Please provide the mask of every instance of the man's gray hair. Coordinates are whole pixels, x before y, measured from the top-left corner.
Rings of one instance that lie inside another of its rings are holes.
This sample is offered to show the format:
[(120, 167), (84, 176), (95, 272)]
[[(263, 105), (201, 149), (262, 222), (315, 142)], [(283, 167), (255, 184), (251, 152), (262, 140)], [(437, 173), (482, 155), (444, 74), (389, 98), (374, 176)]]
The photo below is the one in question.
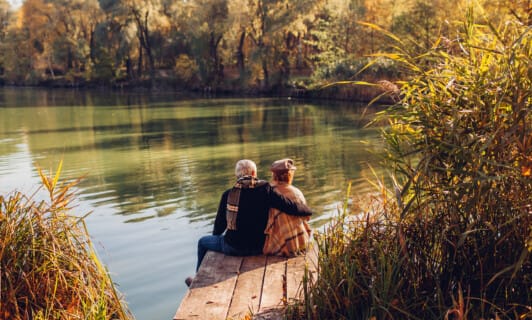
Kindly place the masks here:
[(235, 170), (235, 174), (237, 178), (240, 178), (244, 176), (256, 174), (257, 173), (257, 169), (256, 165), (252, 160), (244, 159), (243, 160), (239, 160), (236, 164)]

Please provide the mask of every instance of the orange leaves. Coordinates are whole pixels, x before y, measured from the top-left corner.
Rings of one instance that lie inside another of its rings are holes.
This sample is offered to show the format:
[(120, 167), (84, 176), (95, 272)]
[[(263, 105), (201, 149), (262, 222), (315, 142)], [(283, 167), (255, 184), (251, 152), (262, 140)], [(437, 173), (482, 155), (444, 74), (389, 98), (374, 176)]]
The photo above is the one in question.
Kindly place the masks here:
[(521, 167), (522, 175), (522, 176), (526, 177), (530, 177), (532, 172), (532, 166), (523, 166)]

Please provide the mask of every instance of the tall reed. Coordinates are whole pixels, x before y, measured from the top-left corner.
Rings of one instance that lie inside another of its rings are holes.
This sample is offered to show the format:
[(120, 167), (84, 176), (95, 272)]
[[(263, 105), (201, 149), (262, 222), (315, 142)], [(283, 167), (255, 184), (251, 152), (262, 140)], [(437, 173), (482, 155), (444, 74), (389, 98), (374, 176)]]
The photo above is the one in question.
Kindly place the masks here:
[(523, 319), (532, 317), (532, 101), (531, 80), (532, 32), (530, 27), (518, 21), (508, 21), (499, 27), (474, 22), (473, 11), (469, 11), (461, 33), (454, 38), (441, 38), (430, 52), (420, 56), (410, 54), (394, 35), (387, 34), (397, 42), (395, 53), (383, 55), (402, 63), (411, 76), (399, 84), (401, 88), (400, 100), (379, 117), (378, 121), (386, 121), (389, 125), (383, 133), (387, 154), (385, 166), (391, 170), (394, 185), (387, 187), (380, 181), (380, 196), (362, 202), (367, 207), (346, 207), (339, 216), (318, 238), (320, 249), (320, 272), (315, 286), (306, 289), (311, 291), (302, 305), (312, 306), (293, 310), (293, 318), (330, 319)]
[(6, 196), (0, 196), (0, 319), (128, 319), (132, 318), (125, 304), (120, 298), (107, 271), (100, 261), (92, 245), (84, 221), (84, 217), (71, 216), (73, 195), (72, 188), (77, 182), (60, 185), (58, 181), (61, 168), (61, 164), (54, 177), (48, 177), (39, 170), (44, 189), (49, 195), (49, 200), (37, 202), (34, 195), (28, 197), (18, 191)]

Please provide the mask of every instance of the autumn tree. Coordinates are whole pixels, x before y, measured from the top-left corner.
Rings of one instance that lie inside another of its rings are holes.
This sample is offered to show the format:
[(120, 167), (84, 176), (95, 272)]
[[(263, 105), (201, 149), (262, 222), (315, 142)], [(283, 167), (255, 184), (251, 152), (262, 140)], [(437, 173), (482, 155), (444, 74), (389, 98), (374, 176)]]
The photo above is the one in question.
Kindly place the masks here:
[(219, 50), (221, 44), (224, 36), (228, 29), (229, 15), (228, 0), (198, 0), (191, 9), (192, 14), (189, 21), (195, 25), (192, 31), (190, 42), (191, 46), (191, 52), (194, 56), (198, 65), (203, 83), (207, 86), (218, 86), (224, 77), (224, 65)]
[(255, 70), (261, 75), (256, 78), (262, 80), (261, 85), (262, 89), (270, 89), (271, 72), (272, 70), (278, 73), (278, 83), (282, 83), (288, 77), (293, 53), (300, 44), (303, 36), (307, 31), (307, 26), (304, 21), (310, 19), (314, 19), (314, 15), (322, 2), (321, 0), (305, 1), (301, 0), (295, 1), (277, 0), (279, 1), (251, 0), (249, 4), (250, 19), (246, 28), (246, 36), (250, 39), (254, 46), (251, 56), (251, 61), (255, 63), (258, 68)]
[(62, 66), (70, 81), (74, 81), (74, 78), (90, 77), (90, 71), (94, 62), (94, 34), (97, 24), (101, 22), (103, 16), (97, 0), (51, 0), (50, 3), (53, 7), (53, 14), (51, 18), (54, 23), (53, 29), (56, 34), (53, 44), (53, 62)]
[[(402, 38), (409, 52), (422, 52), (436, 44), (444, 34), (453, 41), (455, 23), (463, 13), (467, 0), (448, 1), (440, 0), (208, 0), (183, 1), (163, 0), (26, 0), (10, 21), (7, 0), (0, 0), (0, 73), (6, 80), (18, 83), (37, 83), (50, 80), (73, 84), (83, 81), (117, 85), (149, 83), (154, 87), (158, 78), (169, 77), (178, 85), (184, 81), (187, 87), (221, 87), (239, 89), (250, 87), (266, 91), (291, 85), (295, 70), (305, 75), (308, 69), (314, 72), (314, 80), (323, 81), (351, 78), (364, 65), (369, 56), (389, 49), (391, 45), (387, 37), (368, 25), (373, 24)], [(480, 0), (486, 9), (477, 18), (497, 23), (514, 16), (524, 24), (530, 24), (531, 18), (530, 0)]]
[(5, 42), (3, 42), (1, 48), (2, 52), (1, 53), (3, 65), (3, 75), (5, 82), (12, 84), (18, 84), (22, 85), (34, 82), (35, 72), (33, 61), (33, 54), (34, 48), (29, 40), (29, 30), (26, 28), (18, 28), (13, 25), (9, 25), (5, 37)]
[[(14, 60), (10, 63), (9, 78), (17, 82), (22, 81), (29, 83), (48, 79), (66, 79), (68, 83), (74, 83), (83, 78), (90, 78), (90, 71), (93, 65), (92, 54), (95, 49), (93, 38), (96, 25), (102, 17), (98, 2), (94, 0), (78, 0), (74, 1), (56, 0), (26, 0), (18, 12), (15, 21), (9, 25), (8, 32), (9, 43), (5, 48), (5, 58)], [(24, 47), (24, 53), (18, 52)]]
[(104, 21), (105, 16), (97, 0), (85, 0), (80, 4), (78, 14), (79, 19), (77, 23), (78, 43), (77, 47), (80, 49), (86, 62), (82, 69), (80, 71), (85, 73), (85, 77), (90, 80), (93, 76), (93, 69), (96, 62), (95, 59), (97, 47), (96, 38), (95, 39), (96, 28)]
[(386, 41), (381, 34), (366, 26), (369, 22), (386, 30), (390, 27), (391, 17), (394, 13), (393, 3), (388, 0), (353, 0), (349, 1), (335, 0), (330, 0), (325, 7), (316, 16), (315, 23), (309, 27), (310, 31), (306, 41), (311, 49), (310, 59), (314, 70), (313, 79), (319, 83), (331, 81), (352, 79), (368, 62), (367, 56), (378, 52), (386, 47)]
[[(0, 52), (5, 52), (5, 46), (7, 35), (8, 25), (10, 24), (10, 20), (11, 16), (10, 7), (9, 3), (5, 0), (0, 0)], [(4, 75), (4, 67), (5, 63), (3, 54), (0, 54), (0, 75)]]
[(426, 0), (415, 0), (411, 2), (408, 0), (405, 4), (406, 8), (400, 15), (395, 16), (391, 27), (391, 31), (398, 36), (409, 41), (410, 45), (419, 52), (423, 52), (432, 47), (442, 33), (449, 33), (454, 21), (465, 12), (466, 1), (458, 0), (451, 3), (447, 1), (439, 0), (430, 1)]
[(136, 69), (134, 66), (138, 51), (138, 39), (136, 35), (136, 28), (131, 21), (128, 10), (120, 0), (99, 0), (101, 8), (105, 16), (104, 20), (96, 26), (94, 37), (95, 46), (94, 57), (94, 76), (96, 81), (101, 82), (108, 82), (111, 80), (131, 80), (137, 78)]
[[(158, 56), (162, 56), (164, 54), (156, 48), (163, 46), (169, 29), (168, 17), (164, 12), (164, 7), (162, 2), (158, 0), (140, 1), (142, 0), (100, 0), (101, 5), (107, 16), (107, 20), (104, 27), (114, 32), (114, 35), (108, 36), (107, 40), (111, 41), (107, 49), (102, 54), (110, 56), (114, 59), (114, 69), (118, 72), (125, 66), (126, 74), (129, 78), (142, 79), (145, 70), (148, 70), (151, 86), (155, 85)], [(102, 41), (105, 41), (105, 31), (100, 34)]]
[(146, 3), (143, 1), (128, 0), (123, 3), (128, 9), (131, 16), (137, 29), (136, 31), (139, 45), (139, 52), (138, 66), (137, 68), (139, 76), (142, 75), (144, 52), (147, 56), (149, 67), (150, 78), (153, 82), (155, 75), (155, 65), (151, 41), (151, 26), (152, 18), (156, 11), (155, 4), (151, 1)]
[(344, 36), (338, 28), (332, 28), (335, 24), (335, 16), (331, 9), (327, 7), (321, 13), (317, 15), (315, 22), (309, 30), (309, 33), (305, 39), (305, 43), (310, 49), (309, 61), (313, 67), (315, 71), (313, 75), (316, 80), (319, 81), (332, 78), (333, 69), (342, 61), (344, 61), (347, 57), (345, 42), (342, 41)]
[(245, 86), (246, 82), (250, 76), (250, 72), (247, 67), (247, 62), (251, 44), (248, 35), (248, 25), (251, 20), (251, 14), (249, 4), (249, 0), (233, 0), (228, 3), (229, 16), (230, 20), (229, 26), (225, 37), (229, 47), (228, 60), (236, 68), (238, 75), (238, 81), (240, 86)]
[(338, 46), (347, 54), (356, 54), (362, 48), (367, 45), (365, 42), (360, 41), (362, 37), (360, 35), (362, 27), (357, 23), (364, 20), (364, 19), (367, 8), (366, 7), (365, 0), (359, 0), (337, 1), (331, 1), (328, 5), (329, 13), (328, 15), (330, 19), (329, 24), (329, 31), (337, 40)]
[(17, 83), (33, 83), (41, 79), (48, 73), (53, 78), (56, 71), (53, 64), (53, 48), (52, 44), (57, 34), (54, 30), (52, 17), (54, 9), (52, 5), (41, 0), (28, 0), (24, 2), (17, 15), (16, 22), (9, 27), (8, 35), (9, 41), (9, 46), (6, 50), (6, 59), (9, 59), (9, 69), (6, 70), (8, 79)]
[(485, 9), (483, 13), (486, 18), (495, 23), (499, 23), (506, 20), (511, 19), (516, 19), (525, 25), (532, 26), (532, 0), (516, 0), (512, 1), (506, 0), (483, 0), (483, 6)]
[[(366, 0), (365, 11), (361, 21), (377, 25), (385, 29), (390, 30), (394, 16), (400, 7), (398, 9), (398, 4), (396, 0)], [(359, 47), (358, 55), (368, 55), (387, 50), (389, 47), (388, 39), (381, 34), (383, 33), (376, 32), (373, 29), (361, 26), (360, 29), (360, 35), (359, 40), (362, 45)], [(387, 12), (392, 14), (384, 14)]]

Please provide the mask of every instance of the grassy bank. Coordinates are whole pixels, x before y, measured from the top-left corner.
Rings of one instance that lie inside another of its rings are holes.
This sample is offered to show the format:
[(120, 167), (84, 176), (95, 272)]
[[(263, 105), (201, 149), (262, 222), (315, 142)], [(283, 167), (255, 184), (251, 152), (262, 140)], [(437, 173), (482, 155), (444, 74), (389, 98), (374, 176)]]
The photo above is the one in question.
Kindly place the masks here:
[(59, 169), (55, 177), (47, 177), (41, 172), (43, 188), (49, 195), (49, 200), (37, 202), (33, 197), (16, 192), (8, 196), (0, 196), (0, 319), (128, 319), (132, 318), (115, 288), (107, 271), (98, 258), (92, 246), (83, 218), (71, 216), (73, 195), (71, 188), (76, 184), (58, 185)]
[(530, 27), (517, 20), (499, 26), (474, 24), (473, 12), (469, 12), (469, 19), (462, 23), (462, 33), (451, 37), (441, 37), (432, 50), (423, 55), (414, 55), (402, 49), (408, 47), (392, 34), (387, 35), (397, 41), (396, 52), (384, 55), (402, 64), (410, 73), (406, 81), (397, 83), (401, 89), (400, 100), (380, 115), (379, 121), (386, 121), (389, 125), (382, 134), (388, 145), (384, 167), (390, 168), (391, 186), (378, 181), (378, 194), (362, 200), (348, 201), (338, 218), (318, 237), (320, 253), (320, 272), (314, 286), (306, 288), (305, 300), (290, 309), (292, 319), (523, 319), (532, 317), (532, 108), (531, 77), (532, 35)]

